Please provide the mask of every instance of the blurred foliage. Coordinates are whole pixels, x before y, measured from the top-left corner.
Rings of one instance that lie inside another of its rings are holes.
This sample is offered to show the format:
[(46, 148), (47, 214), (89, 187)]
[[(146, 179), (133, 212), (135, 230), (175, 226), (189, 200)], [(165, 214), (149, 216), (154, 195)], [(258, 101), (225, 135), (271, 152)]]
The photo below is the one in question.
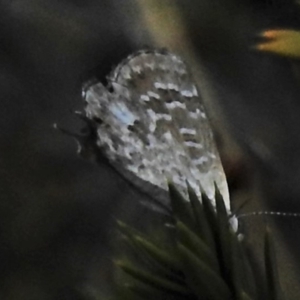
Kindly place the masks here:
[(286, 57), (290, 58), (299, 59), (300, 57), (300, 31), (290, 30), (285, 30), (281, 29), (279, 30), (267, 30), (262, 33), (262, 37), (266, 39), (265, 41), (257, 45), (256, 49), (260, 51), (268, 52)]
[[(257, 50), (271, 53), (283, 56), (284, 57), (295, 59), (300, 59), (300, 31), (295, 30), (283, 29), (269, 29), (264, 31), (263, 31), (261, 35), (265, 40), (257, 45), (256, 48)], [(300, 1), (295, 1), (296, 5), (300, 5)], [(300, 13), (299, 9), (297, 13)]]
[(264, 277), (262, 268), (256, 268), (249, 256), (248, 246), (238, 233), (234, 232), (229, 223), (229, 218), (221, 195), (216, 189), (216, 209), (212, 205), (211, 200), (203, 193), (201, 203), (192, 189), (189, 186), (189, 202), (184, 199), (172, 184), (169, 188), (173, 211), (172, 219), (168, 225), (159, 229), (172, 237), (172, 242), (167, 243), (162, 239), (160, 234), (145, 235), (119, 221), (119, 229), (122, 234), (123, 241), (128, 247), (118, 245), (122, 250), (120, 254), (121, 258), (114, 263), (125, 273), (117, 278), (118, 286), (116, 299), (168, 299), (179, 300), (183, 299), (232, 300), (242, 300), (261, 299), (278, 300), (283, 299), (279, 279), (270, 231), (266, 230), (264, 247), (265, 273)]

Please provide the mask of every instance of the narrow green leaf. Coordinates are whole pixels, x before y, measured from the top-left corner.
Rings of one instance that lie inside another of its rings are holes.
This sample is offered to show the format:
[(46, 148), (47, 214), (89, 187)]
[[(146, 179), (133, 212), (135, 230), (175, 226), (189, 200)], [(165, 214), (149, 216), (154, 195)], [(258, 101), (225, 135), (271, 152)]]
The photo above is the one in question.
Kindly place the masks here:
[(144, 235), (139, 231), (120, 220), (116, 220), (118, 226), (121, 232), (127, 236), (132, 237), (135, 235), (137, 235), (145, 237), (145, 235)]
[(234, 287), (234, 280), (232, 271), (232, 260), (233, 256), (232, 249), (232, 238), (235, 238), (232, 233), (229, 224), (228, 216), (222, 196), (219, 191), (215, 184), (215, 196), (217, 216), (217, 221), (218, 227), (217, 234), (218, 238), (217, 243), (219, 254), (219, 260), (223, 276), (233, 289)]
[(175, 187), (172, 183), (169, 183), (169, 192), (173, 211), (176, 218), (177, 218), (186, 224), (191, 228), (195, 228), (195, 223), (194, 218), (189, 202), (183, 198), (183, 197), (180, 193)]
[(237, 237), (232, 239), (232, 244), (233, 242), (232, 248), (233, 262), (232, 260), (233, 268), (234, 279), (236, 291), (242, 290), (249, 295), (255, 299), (257, 296), (257, 292), (253, 270), (248, 256), (245, 252), (244, 245), (239, 241)]
[(212, 200), (208, 198), (205, 192), (201, 186), (200, 184), (200, 188), (202, 197), (202, 204), (204, 213), (211, 229), (215, 237), (218, 231), (217, 217), (216, 214), (215, 208), (213, 207)]
[(231, 285), (234, 289), (234, 293), (237, 299), (238, 297), (239, 299), (240, 291), (244, 289), (243, 282), (243, 278), (245, 275), (243, 272), (245, 271), (243, 267), (244, 267), (243, 262), (240, 260), (239, 253), (237, 246), (237, 241), (235, 240), (233, 236), (230, 242), (231, 242), (231, 251), (232, 257), (230, 258), (231, 264), (230, 277), (231, 275)]
[(170, 292), (165, 290), (158, 289), (152, 286), (143, 284), (138, 281), (134, 284), (131, 284), (126, 286), (129, 290), (138, 295), (143, 299), (154, 299), (158, 300), (160, 299), (164, 300), (168, 299), (177, 300), (186, 300), (190, 298), (186, 295), (182, 295), (177, 293)]
[[(237, 237), (232, 234), (231, 242), (232, 244), (231, 249), (232, 259), (231, 272), (232, 280), (231, 284), (234, 288), (237, 299), (244, 299), (248, 294), (252, 296), (256, 296), (256, 290), (253, 286), (252, 270), (249, 267), (249, 262), (242, 248), (240, 243), (237, 238)], [(241, 290), (243, 292), (241, 295)]]
[(264, 260), (265, 258), (265, 264), (266, 276), (269, 298), (271, 300), (282, 300), (282, 292), (281, 290), (279, 276), (277, 268), (276, 257), (274, 249), (273, 241), (271, 236), (271, 232), (269, 227), (266, 228), (266, 229), (264, 250), (265, 254)]
[(118, 299), (127, 300), (141, 300), (141, 297), (138, 295), (134, 293), (128, 288), (127, 289), (127, 285), (121, 285), (117, 284), (119, 285), (115, 285), (113, 291), (114, 289), (114, 295), (113, 299), (118, 300)]
[(118, 266), (126, 273), (128, 274), (135, 279), (149, 285), (161, 290), (162, 292), (166, 291), (168, 292), (177, 293), (181, 295), (189, 295), (190, 293), (189, 289), (188, 288), (173, 281), (171, 281), (161, 277), (137, 268), (127, 262), (123, 261), (117, 261), (116, 264)]
[(158, 248), (162, 249), (162, 245), (158, 246), (158, 242), (153, 242), (155, 241), (151, 240), (151, 237), (147, 236), (139, 231), (131, 227), (123, 222), (118, 220), (117, 223), (119, 227), (120, 230), (127, 239), (133, 248), (136, 248), (137, 251), (145, 250), (143, 249), (145, 248), (141, 247), (141, 243), (137, 243), (137, 238), (138, 236), (141, 241), (141, 239), (147, 241), (152, 244)]
[(154, 259), (169, 271), (179, 273), (181, 269), (181, 265), (179, 261), (177, 256), (173, 253), (169, 253), (161, 249), (157, 246), (148, 240), (140, 236), (134, 236), (134, 238), (138, 245), (142, 248)]
[(200, 200), (188, 182), (187, 181), (188, 192), (189, 198), (193, 212), (196, 224), (196, 229), (198, 234), (202, 239), (210, 248), (213, 253), (216, 253), (215, 237), (211, 229), (207, 220), (207, 216), (204, 213), (202, 205)]
[(185, 247), (191, 251), (210, 268), (216, 272), (217, 273), (221, 272), (220, 271), (219, 267), (218, 262), (214, 253), (200, 238), (199, 236), (194, 233), (183, 223), (179, 221), (178, 221), (176, 225), (178, 230), (180, 243), (184, 245)]
[(151, 269), (156, 268), (156, 272), (160, 275), (176, 281), (183, 282), (181, 266), (175, 251), (162, 249), (161, 245), (159, 246), (144, 235), (140, 235), (142, 234), (119, 220), (118, 223), (124, 234), (123, 240), (128, 246), (135, 255), (134, 258), (134, 262), (138, 258), (137, 262), (139, 262), (143, 264), (145, 268), (149, 267)]
[(250, 297), (245, 291), (241, 291), (243, 292), (240, 292), (237, 298), (237, 300), (255, 300), (255, 299)]
[(228, 287), (221, 277), (205, 264), (194, 254), (188, 249), (183, 245), (179, 243), (177, 248), (180, 250), (184, 271), (186, 275), (188, 282), (191, 288), (200, 299), (219, 300), (226, 300), (232, 299), (231, 293)]
[(228, 220), (229, 216), (228, 217), (227, 209), (226, 209), (223, 197), (220, 192), (218, 187), (215, 182), (214, 184), (215, 188), (215, 193), (216, 209), (218, 217), (219, 218), (217, 219), (222, 218), (222, 220), (226, 220), (226, 224), (228, 224)]
[(123, 242), (126, 242), (126, 244), (132, 252), (136, 254), (136, 256), (144, 260), (145, 263), (149, 263), (150, 262), (146, 259), (147, 257), (145, 254), (145, 253), (138, 243), (136, 242), (135, 237), (137, 235), (142, 237), (142, 233), (131, 227), (121, 221), (118, 220), (117, 223), (122, 234)]

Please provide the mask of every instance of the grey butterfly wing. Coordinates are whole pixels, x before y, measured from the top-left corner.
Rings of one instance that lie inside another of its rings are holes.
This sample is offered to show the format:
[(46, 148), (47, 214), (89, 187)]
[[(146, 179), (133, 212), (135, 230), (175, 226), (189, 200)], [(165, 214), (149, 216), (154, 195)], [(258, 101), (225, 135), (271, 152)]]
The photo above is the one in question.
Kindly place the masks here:
[(87, 117), (91, 119), (102, 119), (97, 128), (98, 139), (97, 143), (111, 163), (122, 173), (134, 181), (141, 181), (140, 188), (151, 194), (155, 186), (157, 191), (155, 197), (166, 199), (167, 179), (171, 179), (185, 196), (186, 194), (186, 179), (200, 196), (199, 183), (212, 200), (214, 196), (214, 181), (218, 186), (229, 209), (229, 202), (228, 190), (225, 176), (213, 138), (213, 134), (206, 116), (198, 90), (184, 62), (178, 57), (170, 53), (154, 51), (142, 51), (128, 58), (115, 69), (110, 78), (111, 92), (100, 83), (95, 84), (86, 90), (85, 96)]

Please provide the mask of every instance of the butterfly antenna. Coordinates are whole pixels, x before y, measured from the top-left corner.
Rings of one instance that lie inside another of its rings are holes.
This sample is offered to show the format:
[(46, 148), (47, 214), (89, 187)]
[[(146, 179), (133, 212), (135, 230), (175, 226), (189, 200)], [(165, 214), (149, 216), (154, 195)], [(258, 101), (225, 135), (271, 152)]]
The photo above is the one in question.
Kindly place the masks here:
[(231, 212), (232, 213), (228, 216), (231, 217), (235, 216), (237, 217), (241, 215), (240, 213), (245, 206), (249, 203), (250, 199), (251, 198), (248, 198), (244, 200)]
[(300, 217), (300, 213), (287, 212), (269, 211), (258, 211), (254, 212), (245, 213), (237, 215), (236, 216), (238, 219), (247, 217), (256, 216), (271, 216), (288, 217)]

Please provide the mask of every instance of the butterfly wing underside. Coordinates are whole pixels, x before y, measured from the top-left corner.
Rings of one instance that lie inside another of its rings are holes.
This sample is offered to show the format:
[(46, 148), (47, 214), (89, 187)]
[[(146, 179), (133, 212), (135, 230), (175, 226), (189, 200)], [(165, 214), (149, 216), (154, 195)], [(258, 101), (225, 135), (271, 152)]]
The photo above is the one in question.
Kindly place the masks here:
[(99, 82), (85, 89), (84, 96), (86, 103), (86, 116), (92, 120), (101, 120), (97, 126), (97, 144), (112, 165), (132, 181), (139, 181), (142, 187), (155, 197), (165, 198), (167, 189), (167, 178), (172, 181), (183, 195), (186, 195), (186, 180), (191, 185), (199, 196), (202, 195), (199, 188), (200, 184), (210, 199), (214, 199), (214, 181), (223, 195), (227, 207), (229, 210), (229, 197), (226, 179), (210, 126), (203, 105), (200, 93), (185, 63), (177, 56), (168, 52), (150, 51), (141, 51), (129, 57), (115, 69), (109, 79), (109, 90)]

